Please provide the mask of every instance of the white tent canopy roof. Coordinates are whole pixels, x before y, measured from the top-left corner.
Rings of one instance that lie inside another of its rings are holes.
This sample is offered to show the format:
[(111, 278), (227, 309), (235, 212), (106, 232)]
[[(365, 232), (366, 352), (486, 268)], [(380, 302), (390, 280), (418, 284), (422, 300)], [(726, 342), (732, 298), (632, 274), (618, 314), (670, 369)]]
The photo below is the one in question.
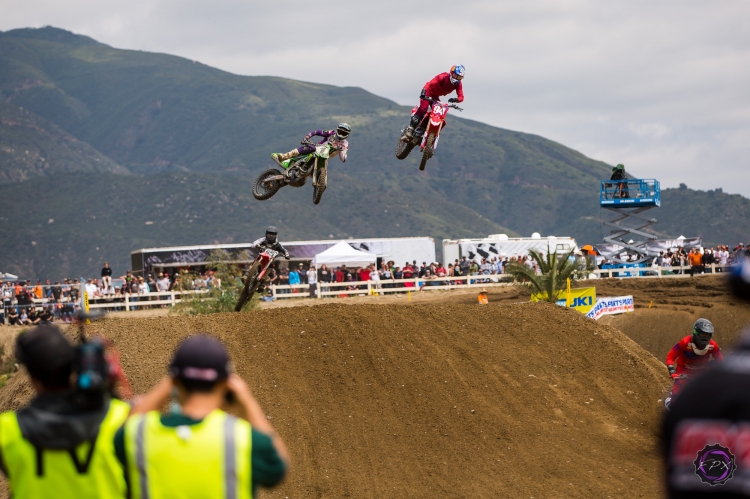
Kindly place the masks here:
[(377, 259), (376, 255), (355, 249), (345, 241), (341, 241), (328, 249), (316, 255), (313, 260), (313, 264), (318, 267), (325, 263), (328, 267), (334, 267), (344, 265), (348, 267), (363, 267), (375, 263)]

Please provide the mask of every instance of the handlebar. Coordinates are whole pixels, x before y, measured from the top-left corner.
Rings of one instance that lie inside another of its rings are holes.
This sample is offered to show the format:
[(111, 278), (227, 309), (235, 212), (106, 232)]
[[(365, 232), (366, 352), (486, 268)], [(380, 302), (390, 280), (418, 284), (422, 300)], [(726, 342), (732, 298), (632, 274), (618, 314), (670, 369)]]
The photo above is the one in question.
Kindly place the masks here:
[(446, 107), (452, 108), (457, 110), (459, 111), (463, 111), (463, 109), (459, 107), (455, 104), (449, 103), (445, 103), (437, 99), (435, 99), (426, 96), (422, 99), (430, 101), (432, 103), (438, 103)]

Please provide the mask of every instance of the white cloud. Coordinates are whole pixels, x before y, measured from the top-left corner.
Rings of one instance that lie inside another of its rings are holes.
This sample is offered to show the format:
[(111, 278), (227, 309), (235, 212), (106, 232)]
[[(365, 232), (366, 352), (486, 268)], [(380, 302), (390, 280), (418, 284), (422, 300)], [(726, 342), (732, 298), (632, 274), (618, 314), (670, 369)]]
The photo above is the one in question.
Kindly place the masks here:
[(674, 186), (681, 182), (700, 188), (720, 188), (750, 196), (750, 23), (750, 3), (743, 0), (725, 0), (721, 2), (620, 0), (601, 2), (582, 0), (451, 1), (435, 0), (429, 3), (400, 1), (316, 3), (286, 0), (270, 2), (226, 0), (111, 0), (105, 3), (98, 0), (1, 0), (3, 7), (0, 29), (52, 24), (118, 47), (172, 53), (240, 74), (274, 75), (338, 85), (356, 85), (404, 104), (412, 104), (426, 80), (458, 61), (467, 66), (465, 116), (505, 128), (539, 134), (580, 150), (587, 155), (613, 164), (622, 162), (639, 175), (661, 178), (663, 185)]

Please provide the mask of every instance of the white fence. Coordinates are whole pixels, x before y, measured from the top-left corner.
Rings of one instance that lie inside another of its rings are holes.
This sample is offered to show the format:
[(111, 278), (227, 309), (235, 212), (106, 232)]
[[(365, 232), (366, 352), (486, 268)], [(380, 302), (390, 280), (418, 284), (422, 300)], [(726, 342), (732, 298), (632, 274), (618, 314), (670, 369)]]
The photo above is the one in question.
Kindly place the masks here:
[[(512, 278), (508, 275), (476, 275), (476, 276), (421, 278), (373, 281), (319, 282), (315, 285), (314, 291), (317, 298), (377, 295), (383, 295), (391, 293), (407, 293), (417, 291), (433, 291), (478, 288), (496, 286), (509, 286)], [(274, 285), (270, 287), (272, 295), (275, 299), (302, 298), (311, 298), (310, 285), (301, 284), (299, 285)]]
[[(675, 267), (671, 266), (649, 266), (647, 267), (613, 268), (614, 269), (596, 269), (591, 272), (602, 278), (614, 278), (633, 277), (648, 278), (671, 277), (691, 277), (691, 266), (679, 266)], [(698, 271), (697, 275), (701, 274), (715, 274), (729, 272), (729, 265), (711, 264), (703, 266), (703, 271)]]

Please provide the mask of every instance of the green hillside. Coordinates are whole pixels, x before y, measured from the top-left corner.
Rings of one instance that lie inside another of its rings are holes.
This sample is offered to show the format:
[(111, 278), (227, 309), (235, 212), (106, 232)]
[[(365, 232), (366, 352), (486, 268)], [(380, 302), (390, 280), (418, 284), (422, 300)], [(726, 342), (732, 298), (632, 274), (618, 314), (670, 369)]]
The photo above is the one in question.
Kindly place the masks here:
[(92, 173), (105, 172), (127, 174), (127, 170), (86, 143), (77, 139), (46, 120), (27, 110), (7, 102), (0, 101), (0, 184), (25, 181), (38, 176), (73, 171), (84, 171)]
[[(588, 243), (600, 240), (598, 197), (599, 180), (609, 175), (609, 166), (542, 137), (502, 129), (450, 115), (437, 152), (424, 173), (417, 170), (417, 154), (402, 162), (395, 159), (393, 151), (399, 132), (411, 109), (357, 88), (322, 85), (271, 77), (236, 76), (189, 60), (168, 55), (116, 49), (60, 29), (46, 28), (0, 32), (0, 112), (25, 117), (0, 126), (0, 182), (17, 182), (0, 188), (0, 230), (13, 236), (0, 241), (0, 270), (40, 275), (89, 274), (97, 270), (102, 257), (126, 266), (129, 252), (137, 247), (250, 240), (271, 220), (284, 227), (286, 239), (423, 235), (437, 239), (502, 233), (570, 235)], [(333, 162), (322, 205), (312, 206), (310, 188), (285, 188), (271, 201), (259, 202), (250, 197), (251, 179), (270, 164), (269, 152), (292, 149), (309, 130), (332, 127), (344, 120), (353, 126), (348, 163)], [(723, 242), (750, 233), (746, 198), (706, 193), (708, 213), (721, 213), (721, 219), (686, 216), (682, 210), (690, 207), (696, 191), (671, 190), (664, 193), (664, 207), (656, 214), (659, 232), (665, 236), (700, 235)], [(13, 200), (34, 198), (33, 207), (18, 208)], [(464, 107), (482, 105), (467, 99)]]

